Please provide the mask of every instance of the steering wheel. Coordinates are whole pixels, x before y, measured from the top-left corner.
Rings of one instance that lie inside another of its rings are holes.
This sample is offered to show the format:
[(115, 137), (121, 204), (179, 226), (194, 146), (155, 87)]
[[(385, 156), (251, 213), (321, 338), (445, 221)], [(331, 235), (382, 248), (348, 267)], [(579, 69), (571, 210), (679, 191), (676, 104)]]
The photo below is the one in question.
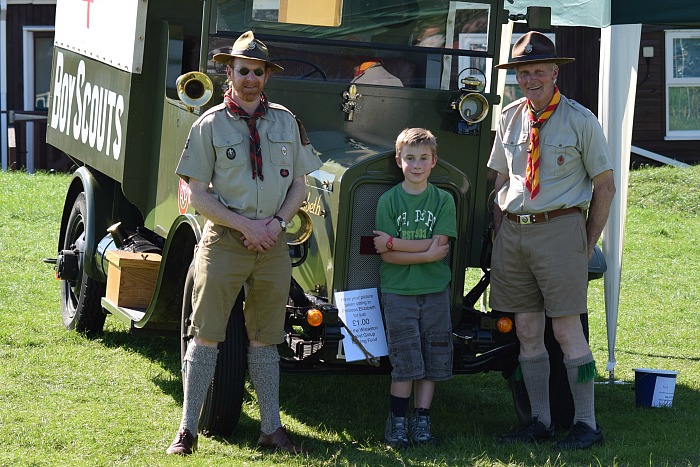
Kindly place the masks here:
[(275, 63), (284, 62), (297, 62), (309, 66), (311, 70), (299, 76), (295, 77), (295, 79), (306, 79), (316, 74), (320, 75), (324, 82), (328, 80), (326, 72), (319, 66), (305, 59), (293, 57), (286, 57), (282, 58), (274, 58), (270, 60)]

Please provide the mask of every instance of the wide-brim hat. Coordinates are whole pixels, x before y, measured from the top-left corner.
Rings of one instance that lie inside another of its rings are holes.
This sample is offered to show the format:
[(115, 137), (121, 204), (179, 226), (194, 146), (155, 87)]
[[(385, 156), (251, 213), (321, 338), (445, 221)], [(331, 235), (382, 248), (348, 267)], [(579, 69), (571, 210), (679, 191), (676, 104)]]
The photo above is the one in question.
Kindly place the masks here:
[(511, 61), (507, 63), (497, 65), (496, 69), (508, 69), (527, 64), (545, 63), (566, 64), (574, 61), (574, 58), (558, 57), (556, 51), (554, 43), (544, 34), (534, 31), (530, 31), (517, 40), (513, 46), (511, 56)]
[(234, 43), (231, 49), (230, 53), (218, 53), (213, 56), (214, 61), (230, 65), (235, 57), (265, 62), (273, 73), (284, 71), (283, 67), (274, 63), (269, 60), (269, 53), (266, 45), (259, 40), (255, 38), (252, 31), (247, 31), (238, 38)]

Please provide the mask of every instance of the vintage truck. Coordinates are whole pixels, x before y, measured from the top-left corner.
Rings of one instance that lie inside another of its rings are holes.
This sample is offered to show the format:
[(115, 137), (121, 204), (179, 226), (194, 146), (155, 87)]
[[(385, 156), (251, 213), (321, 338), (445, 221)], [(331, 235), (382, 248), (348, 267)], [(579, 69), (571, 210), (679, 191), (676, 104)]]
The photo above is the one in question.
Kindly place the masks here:
[[(509, 18), (536, 20), (541, 10), (508, 13), (501, 0), (389, 0), (378, 2), (355, 0), (58, 0), (47, 142), (70, 156), (77, 166), (66, 193), (54, 269), (60, 284), (64, 327), (89, 334), (102, 332), (107, 315), (124, 321), (134, 333), (167, 333), (182, 336), (182, 352), (186, 346), (192, 284), (190, 266), (204, 221), (189, 205), (188, 188), (174, 172), (192, 123), (208, 108), (220, 102), (226, 85), (225, 69), (211, 60), (212, 54), (225, 49), (243, 32), (251, 29), (270, 49), (272, 60), (285, 68), (269, 80), (266, 91), (270, 100), (287, 106), (302, 122), (323, 166), (306, 177), (308, 200), (289, 226), (287, 239), (294, 265), (290, 288), (286, 317), (286, 342), (280, 345), (282, 371), (316, 374), (387, 374), (391, 369), (387, 358), (367, 352), (364, 360), (347, 362), (344, 350), (349, 344), (334, 296), (336, 292), (378, 288), (380, 259), (371, 246), (376, 200), (402, 177), (394, 161), (394, 137), (405, 127), (428, 127), (438, 138), (440, 158), (430, 180), (454, 196), (459, 234), (450, 251), (454, 365), (457, 374), (499, 370), (512, 387), (516, 412), (522, 421), (529, 419), (529, 406), (523, 385), (512, 376), (517, 365), (518, 345), (510, 315), (476, 305), (488, 283), (492, 185), (485, 167), (492, 141), (492, 122), (497, 118), (503, 79), (493, 67), (501, 58), (501, 40)], [(245, 297), (242, 292), (232, 314), (213, 383), (199, 422), (201, 431), (228, 436), (238, 424), (246, 375), (246, 337), (241, 309)], [(571, 421), (572, 405), (560, 355), (553, 350), (552, 396), (557, 421), (564, 425)], [(389, 86), (353, 81), (355, 66), (376, 60), (403, 85)], [(602, 256), (596, 255), (591, 270), (596, 278), (603, 274)], [(466, 269), (481, 271), (476, 280)], [(472, 277), (470, 285), (465, 294), (465, 277)]]

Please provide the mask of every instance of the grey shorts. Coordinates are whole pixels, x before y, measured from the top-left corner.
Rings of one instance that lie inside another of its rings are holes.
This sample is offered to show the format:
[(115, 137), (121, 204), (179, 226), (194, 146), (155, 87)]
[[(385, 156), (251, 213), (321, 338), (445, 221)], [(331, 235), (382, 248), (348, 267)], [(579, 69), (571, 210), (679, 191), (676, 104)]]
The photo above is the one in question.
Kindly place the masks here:
[(584, 214), (578, 213), (561, 216), (540, 224), (521, 225), (504, 218), (493, 245), (490, 279), (490, 307), (496, 310), (513, 313), (546, 311), (547, 316), (558, 317), (587, 313), (587, 297), (588, 275), (587, 240)]
[(195, 270), (192, 302), (193, 308), (192, 324), (188, 333), (209, 340), (220, 342), (224, 341), (230, 313), (241, 288), (245, 285), (246, 296), (244, 314), (248, 338), (268, 344), (280, 344), (284, 339), (285, 306), (288, 300), (291, 274), (291, 263), (288, 247), (282, 234), (271, 250), (261, 253), (248, 250), (240, 239), (242, 233), (207, 221), (195, 254)]
[(411, 381), (425, 379), (433, 381), (441, 381), (451, 379), (452, 372), (453, 353), (451, 339), (451, 319), (449, 289), (441, 292), (423, 295), (402, 295), (383, 293), (381, 298), (385, 321), (393, 381)]

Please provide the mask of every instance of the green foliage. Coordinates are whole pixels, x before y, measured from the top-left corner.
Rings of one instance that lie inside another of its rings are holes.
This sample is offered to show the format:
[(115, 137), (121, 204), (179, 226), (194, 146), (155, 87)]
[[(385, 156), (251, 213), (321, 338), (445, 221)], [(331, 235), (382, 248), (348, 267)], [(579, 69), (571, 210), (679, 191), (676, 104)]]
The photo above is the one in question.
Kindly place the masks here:
[[(0, 333), (0, 465), (41, 466), (294, 465), (347, 466), (361, 465), (434, 466), (461, 465), (491, 466), (644, 465), (700, 466), (700, 327), (697, 315), (700, 247), (700, 166), (689, 169), (645, 169), (631, 173), (617, 334), (615, 378), (622, 384), (608, 384), (606, 331), (603, 280), (591, 282), (589, 298), (591, 343), (597, 363), (596, 410), (607, 444), (589, 451), (558, 453), (551, 442), (535, 446), (498, 446), (494, 439), (517, 423), (507, 385), (498, 373), (459, 376), (439, 385), (431, 415), (442, 444), (396, 452), (381, 443), (388, 398), (389, 377), (282, 375), (281, 398), (284, 424), (313, 452), (309, 459), (294, 459), (281, 454), (259, 453), (255, 447), (259, 425), (254, 393), (249, 385), (241, 422), (232, 438), (201, 438), (199, 452), (190, 459), (171, 459), (164, 454), (180, 421), (182, 398), (179, 370), (179, 342), (173, 338), (132, 335), (122, 323), (108, 316), (104, 334), (93, 340), (62, 328), (58, 286), (44, 257), (55, 257), (63, 200), (70, 178), (65, 175), (0, 173), (0, 311), (4, 317)], [(634, 369), (640, 367), (679, 370), (673, 408), (635, 408)]]

